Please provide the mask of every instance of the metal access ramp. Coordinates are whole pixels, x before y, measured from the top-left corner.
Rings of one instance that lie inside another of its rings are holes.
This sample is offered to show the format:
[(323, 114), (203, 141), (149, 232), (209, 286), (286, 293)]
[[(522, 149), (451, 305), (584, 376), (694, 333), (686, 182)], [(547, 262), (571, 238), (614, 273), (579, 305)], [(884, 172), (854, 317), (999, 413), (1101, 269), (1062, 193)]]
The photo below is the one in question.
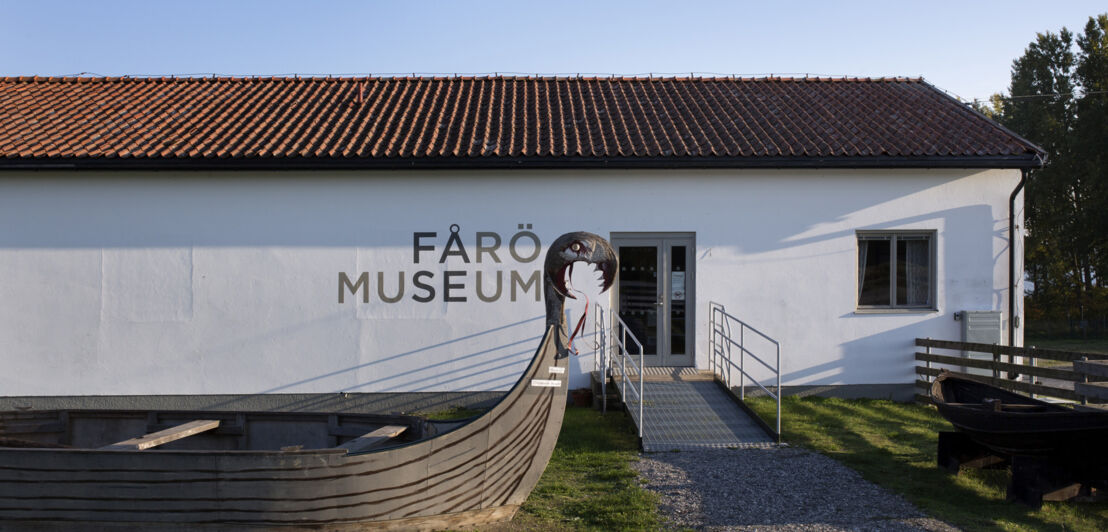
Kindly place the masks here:
[[(711, 371), (698, 371), (693, 368), (671, 368), (643, 367), (642, 362), (642, 346), (618, 316), (612, 315), (610, 331), (597, 331), (598, 347), (606, 356), (598, 357), (600, 374), (609, 376), (638, 430), (643, 451), (651, 452), (685, 451), (728, 448), (765, 448), (779, 444), (780, 422), (780, 398), (754, 378), (755, 372), (745, 366), (746, 359), (754, 359), (773, 370), (778, 379), (775, 391), (779, 386), (780, 349), (776, 341), (763, 336), (775, 350), (775, 364), (767, 364), (743, 346), (744, 332), (751, 331), (761, 334), (724, 312), (722, 306), (712, 304)], [(778, 402), (776, 431), (747, 408), (740, 397), (746, 394), (741, 386), (737, 396), (729, 391), (732, 373), (742, 375), (742, 387), (751, 382)], [(733, 326), (739, 328), (737, 341), (732, 336)], [(604, 309), (597, 307), (597, 318), (604, 316)]]
[(646, 381), (644, 395), (645, 399), (640, 419), (637, 401), (627, 401), (629, 411), (636, 425), (642, 427), (642, 449), (647, 452), (686, 451), (704, 449), (737, 448), (763, 448), (775, 445), (776, 441), (747, 412), (743, 410), (720, 384), (714, 381)]

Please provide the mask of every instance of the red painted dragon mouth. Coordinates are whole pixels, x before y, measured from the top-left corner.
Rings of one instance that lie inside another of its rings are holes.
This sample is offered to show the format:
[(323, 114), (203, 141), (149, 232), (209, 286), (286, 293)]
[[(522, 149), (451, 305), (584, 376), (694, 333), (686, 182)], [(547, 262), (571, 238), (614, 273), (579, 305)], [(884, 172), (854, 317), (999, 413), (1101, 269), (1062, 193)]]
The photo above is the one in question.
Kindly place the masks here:
[(576, 299), (572, 292), (583, 293), (573, 287), (571, 279), (574, 267), (578, 263), (583, 263), (592, 267), (601, 292), (605, 292), (614, 283), (615, 265), (610, 261), (606, 261), (594, 262), (586, 260), (577, 260), (579, 261), (570, 262), (559, 269), (553, 281), (554, 286), (557, 291), (566, 297), (572, 299)]

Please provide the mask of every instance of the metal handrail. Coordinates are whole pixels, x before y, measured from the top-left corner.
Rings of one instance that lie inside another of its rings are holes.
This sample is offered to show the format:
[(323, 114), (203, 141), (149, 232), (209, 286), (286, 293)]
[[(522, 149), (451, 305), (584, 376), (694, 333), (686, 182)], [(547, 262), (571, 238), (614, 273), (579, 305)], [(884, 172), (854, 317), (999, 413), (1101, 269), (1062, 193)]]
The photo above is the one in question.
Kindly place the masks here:
[(606, 403), (607, 397), (606, 386), (608, 377), (609, 357), (610, 356), (607, 341), (607, 331), (605, 327), (606, 321), (604, 307), (599, 303), (595, 303), (595, 314), (593, 319), (594, 331), (594, 371), (599, 371), (601, 390), (601, 398), (602, 414), (606, 412)]
[[(709, 342), (711, 349), (709, 367), (724, 382), (728, 389), (732, 388), (731, 368), (739, 369), (739, 399), (745, 402), (745, 391), (747, 378), (776, 402), (776, 437), (780, 442), (781, 426), (781, 344), (776, 340), (727, 312), (722, 304), (710, 302), (710, 319), (711, 325)], [(746, 347), (745, 337), (747, 331), (753, 332), (774, 345), (776, 360), (775, 365), (771, 365)], [(744, 361), (748, 355), (775, 375), (776, 385), (773, 393), (746, 370)], [(739, 333), (737, 342), (732, 333), (732, 324), (738, 324)], [(737, 347), (739, 352), (737, 365), (732, 356), (732, 346)]]
[[(744, 354), (748, 355), (760, 363), (765, 367), (771, 371), (776, 371), (776, 368), (770, 365), (764, 361), (751, 351), (747, 349), (742, 345), (730, 338), (725, 336), (724, 340), (737, 347), (744, 352)], [(777, 344), (771, 339), (766, 339)]]
[[(614, 345), (618, 347), (617, 353), (620, 359), (620, 364), (611, 366), (614, 373), (618, 367), (620, 379), (620, 385), (618, 389), (623, 403), (627, 405), (627, 384), (629, 380), (627, 372), (627, 362), (629, 361), (638, 374), (638, 390), (633, 383), (631, 389), (639, 403), (638, 428), (638, 437), (642, 439), (645, 421), (643, 417), (644, 413), (643, 407), (644, 403), (644, 351), (643, 346), (626, 324), (617, 314), (612, 313), (612, 326), (613, 332), (618, 331), (619, 335), (613, 333)], [(633, 354), (628, 351), (628, 336), (636, 346), (639, 360), (637, 364), (631, 356)]]

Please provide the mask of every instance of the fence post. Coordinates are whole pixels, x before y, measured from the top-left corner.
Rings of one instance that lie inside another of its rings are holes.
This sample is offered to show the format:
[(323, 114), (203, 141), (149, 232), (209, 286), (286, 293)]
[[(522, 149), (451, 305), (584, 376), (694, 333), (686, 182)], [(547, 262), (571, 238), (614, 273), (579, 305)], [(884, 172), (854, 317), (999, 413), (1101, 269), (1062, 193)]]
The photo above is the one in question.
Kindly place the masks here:
[[(930, 359), (925, 361), (925, 366), (928, 371), (927, 372), (925, 380), (926, 382), (930, 383), (934, 382), (934, 378), (931, 371), (932, 369), (932, 364)], [(930, 355), (932, 354), (931, 347), (929, 343), (925, 348), (925, 354)], [(928, 340), (932, 339), (929, 336), (927, 339)]]
[[(1035, 375), (1028, 374), (1029, 390), (1029, 394), (1032, 399), (1034, 399), (1036, 394), (1034, 392)], [(1030, 346), (1031, 352), (1030, 350), (1031, 356), (1028, 357), (1028, 363), (1031, 367), (1035, 367), (1035, 358), (1033, 355), (1035, 346)]]
[(994, 381), (992, 384), (996, 385), (998, 383), (994, 382), (1000, 379), (1000, 371), (998, 365), (1000, 362), (1000, 353), (999, 344), (993, 344), (992, 350), (994, 366), (993, 364), (993, 377)]
[[(1088, 375), (1085, 373), (1081, 373), (1080, 378), (1080, 382), (1084, 384), (1088, 382)], [(1081, 405), (1088, 405), (1088, 397), (1082, 393), (1081, 398)], [(1079, 359), (1084, 362), (1088, 360), (1088, 357), (1084, 356)]]

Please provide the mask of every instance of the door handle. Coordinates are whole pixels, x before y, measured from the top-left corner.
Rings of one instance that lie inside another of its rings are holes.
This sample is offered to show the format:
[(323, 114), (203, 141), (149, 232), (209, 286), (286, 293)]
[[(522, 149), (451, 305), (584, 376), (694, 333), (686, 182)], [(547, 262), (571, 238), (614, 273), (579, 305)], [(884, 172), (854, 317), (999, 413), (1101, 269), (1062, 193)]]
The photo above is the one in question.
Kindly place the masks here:
[(655, 305), (660, 307), (665, 305), (664, 297), (660, 296), (659, 297), (659, 298)]

